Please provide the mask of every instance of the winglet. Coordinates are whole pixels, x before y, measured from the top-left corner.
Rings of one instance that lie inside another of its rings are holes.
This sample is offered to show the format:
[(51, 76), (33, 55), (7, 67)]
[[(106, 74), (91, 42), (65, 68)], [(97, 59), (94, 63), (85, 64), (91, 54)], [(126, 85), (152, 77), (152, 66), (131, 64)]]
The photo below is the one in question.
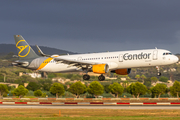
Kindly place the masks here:
[(44, 57), (50, 57), (50, 55), (44, 54), (41, 49), (40, 49), (38, 45), (36, 45), (36, 47), (38, 51), (39, 54)]

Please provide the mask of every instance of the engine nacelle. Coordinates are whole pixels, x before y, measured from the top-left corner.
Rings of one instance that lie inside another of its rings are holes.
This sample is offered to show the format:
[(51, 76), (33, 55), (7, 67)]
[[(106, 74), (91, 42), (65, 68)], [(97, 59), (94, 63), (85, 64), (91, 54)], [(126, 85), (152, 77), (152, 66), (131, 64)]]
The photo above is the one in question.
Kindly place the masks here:
[(130, 68), (126, 69), (119, 69), (111, 71), (113, 73), (115, 73), (121, 75), (126, 75), (130, 74), (131, 70)]
[(53, 54), (55, 55), (51, 55), (51, 57), (59, 57), (59, 55)]
[(107, 73), (109, 70), (109, 66), (106, 64), (96, 64), (98, 65), (93, 65), (92, 67), (92, 71), (95, 73), (102, 74)]

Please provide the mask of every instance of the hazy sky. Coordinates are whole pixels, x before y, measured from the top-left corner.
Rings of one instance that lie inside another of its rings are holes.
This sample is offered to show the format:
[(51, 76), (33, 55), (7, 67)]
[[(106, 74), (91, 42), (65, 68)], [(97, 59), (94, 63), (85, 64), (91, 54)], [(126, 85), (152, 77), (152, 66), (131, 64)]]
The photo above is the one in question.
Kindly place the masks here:
[(13, 34), (21, 34), (29, 44), (32, 45), (38, 44), (39, 45), (57, 48), (74, 52), (84, 53), (89, 52), (116, 51), (126, 50), (143, 49), (155, 48), (155, 47), (169, 50), (174, 53), (180, 53), (180, 0), (1, 0), (0, 7), (0, 43), (9, 43), (14, 44)]

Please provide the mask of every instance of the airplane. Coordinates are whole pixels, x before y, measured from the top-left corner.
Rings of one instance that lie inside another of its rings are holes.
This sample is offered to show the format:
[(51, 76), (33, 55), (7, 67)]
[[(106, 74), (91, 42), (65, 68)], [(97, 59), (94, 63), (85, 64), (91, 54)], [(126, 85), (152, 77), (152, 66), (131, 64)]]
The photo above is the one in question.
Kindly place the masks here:
[(149, 67), (156, 66), (157, 70), (157, 75), (160, 76), (161, 74), (159, 68), (159, 66), (169, 65), (175, 63), (177, 63), (179, 60), (177, 56), (173, 55), (170, 51), (162, 49), (156, 49), (158, 48), (152, 49), (139, 50), (125, 51), (108, 52), (96, 53), (80, 54), (70, 55), (54, 55), (48, 56), (50, 55), (46, 55), (39, 49), (38, 48), (39, 52), (43, 55), (39, 56), (38, 56), (25, 40), (21, 35), (14, 35), (17, 51), (18, 49), (18, 54), (19, 60), (14, 61), (12, 64), (21, 67), (33, 70), (36, 70), (44, 72), (53, 72), (57, 73), (70, 72), (84, 72), (83, 79), (89, 81), (90, 77), (87, 72), (91, 72), (100, 74), (99, 78), (97, 79), (101, 81), (105, 80), (105, 76), (102, 74), (105, 74), (109, 72), (115, 73), (119, 75), (126, 75), (130, 74), (132, 68)]

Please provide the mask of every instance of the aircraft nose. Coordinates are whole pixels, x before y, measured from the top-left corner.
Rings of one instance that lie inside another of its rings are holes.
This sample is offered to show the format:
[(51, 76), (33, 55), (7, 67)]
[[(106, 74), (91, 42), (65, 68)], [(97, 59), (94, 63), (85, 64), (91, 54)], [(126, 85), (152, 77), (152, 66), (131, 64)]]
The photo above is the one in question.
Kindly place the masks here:
[(180, 59), (176, 56), (175, 55), (173, 60), (176, 64), (179, 60)]

